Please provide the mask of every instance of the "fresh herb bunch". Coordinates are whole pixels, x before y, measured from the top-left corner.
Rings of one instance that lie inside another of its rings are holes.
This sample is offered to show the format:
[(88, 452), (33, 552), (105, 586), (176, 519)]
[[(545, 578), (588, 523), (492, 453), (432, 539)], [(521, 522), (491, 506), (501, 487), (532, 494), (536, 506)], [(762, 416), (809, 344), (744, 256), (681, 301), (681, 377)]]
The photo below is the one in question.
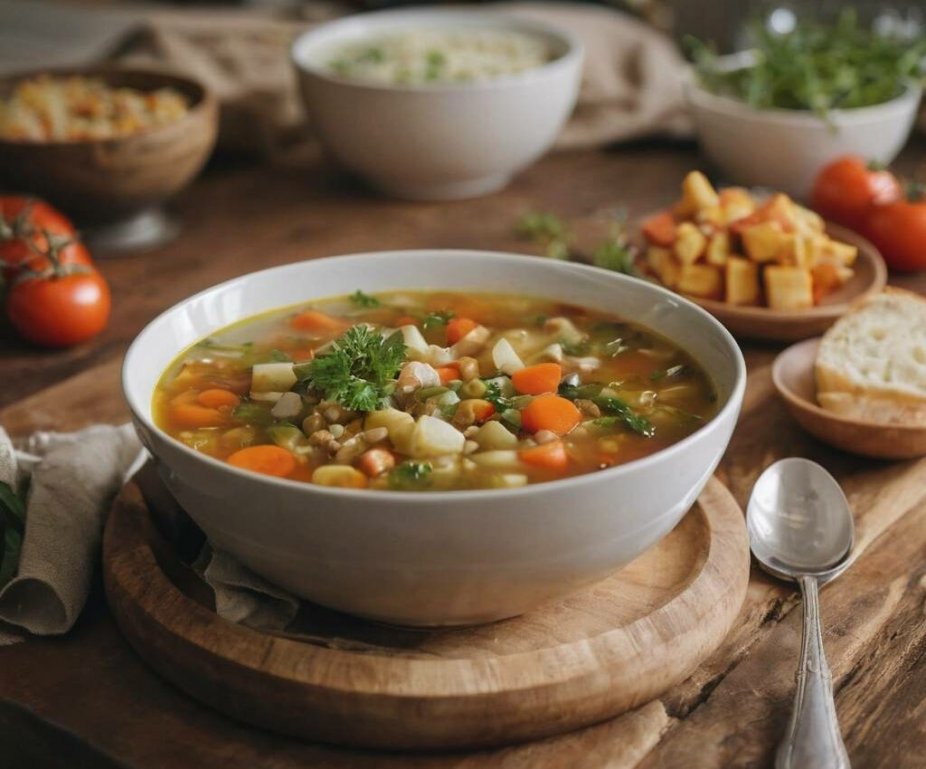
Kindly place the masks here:
[(379, 407), (386, 397), (386, 384), (396, 376), (405, 356), (406, 350), (401, 332), (397, 332), (385, 339), (376, 331), (365, 325), (357, 325), (352, 327), (325, 352), (314, 358), (308, 366), (308, 385), (318, 391), (328, 400), (334, 400), (352, 411), (371, 411)]
[(568, 260), (570, 256), (569, 244), (572, 238), (572, 234), (562, 220), (554, 214), (547, 212), (529, 212), (522, 216), (517, 225), (517, 232), (521, 237), (543, 246), (548, 257), (561, 260)]
[(926, 38), (912, 40), (883, 35), (860, 25), (854, 11), (848, 8), (832, 24), (802, 19), (791, 33), (776, 33), (763, 24), (755, 23), (753, 29), (755, 63), (732, 70), (721, 68), (715, 50), (695, 38), (689, 38), (688, 43), (700, 81), (706, 89), (718, 95), (729, 96), (761, 109), (810, 110), (825, 118), (830, 110), (860, 108), (884, 103), (900, 95), (908, 82), (921, 77), (921, 63), (926, 55)]

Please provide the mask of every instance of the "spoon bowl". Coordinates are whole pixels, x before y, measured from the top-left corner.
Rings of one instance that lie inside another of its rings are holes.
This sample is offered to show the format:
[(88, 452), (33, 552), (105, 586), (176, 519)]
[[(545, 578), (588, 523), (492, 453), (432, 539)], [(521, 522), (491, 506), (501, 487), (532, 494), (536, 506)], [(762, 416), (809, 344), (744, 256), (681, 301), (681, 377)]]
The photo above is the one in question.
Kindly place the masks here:
[(817, 463), (801, 458), (789, 458), (777, 462), (765, 470), (754, 487), (747, 509), (747, 525), (752, 552), (763, 568), (778, 578), (795, 580), (802, 576), (815, 576), (821, 584), (838, 575), (848, 564), (854, 538), (853, 519), (845, 496), (835, 479)]

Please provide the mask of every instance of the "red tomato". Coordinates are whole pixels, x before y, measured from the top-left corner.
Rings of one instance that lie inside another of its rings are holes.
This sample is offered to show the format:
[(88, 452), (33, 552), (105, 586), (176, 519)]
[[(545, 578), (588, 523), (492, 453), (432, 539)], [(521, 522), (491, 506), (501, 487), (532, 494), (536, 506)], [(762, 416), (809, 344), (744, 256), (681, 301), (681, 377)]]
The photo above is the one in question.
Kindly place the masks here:
[(873, 170), (859, 156), (844, 156), (825, 166), (817, 176), (811, 195), (812, 207), (824, 218), (863, 233), (868, 212), (873, 205), (889, 203), (903, 198), (901, 185), (893, 174), (885, 170)]
[[(110, 314), (111, 298), (108, 284), (96, 269), (82, 265), (66, 265), (47, 270), (34, 277), (22, 272), (9, 289), (6, 300), (6, 311), (14, 327), (25, 339), (40, 345), (52, 347), (67, 347), (87, 340), (104, 330)], [(29, 267), (40, 267), (39, 261), (33, 261)]]
[(62, 243), (69, 241), (58, 249), (58, 259), (63, 264), (93, 264), (90, 255), (86, 248), (76, 240), (76, 232), (71, 222), (62, 214), (48, 204), (38, 199), (19, 196), (0, 196), (0, 261), (3, 265), (3, 276), (9, 280), (19, 267), (36, 255), (36, 252), (46, 252), (49, 246), (46, 232)]
[(917, 201), (911, 200), (902, 200), (883, 205), (873, 207), (867, 216), (866, 233), (869, 238), (880, 250), (887, 264), (891, 269), (901, 271), (914, 271), (926, 269), (926, 199)]

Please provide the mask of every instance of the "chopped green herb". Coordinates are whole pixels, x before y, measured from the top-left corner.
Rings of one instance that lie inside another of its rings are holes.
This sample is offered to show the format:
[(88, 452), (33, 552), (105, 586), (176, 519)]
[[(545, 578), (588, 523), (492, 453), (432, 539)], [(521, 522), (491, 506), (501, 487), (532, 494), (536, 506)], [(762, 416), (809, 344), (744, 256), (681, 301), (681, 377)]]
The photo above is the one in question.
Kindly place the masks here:
[(231, 413), (233, 418), (237, 421), (247, 424), (267, 425), (272, 424), (274, 420), (269, 406), (251, 402), (252, 403), (245, 402), (240, 404), (233, 409)]
[(425, 316), (422, 323), (424, 329), (427, 330), (442, 326), (446, 326), (450, 319), (456, 316), (452, 310), (445, 310), (441, 311), (432, 312)]
[(584, 340), (577, 342), (570, 343), (560, 338), (559, 342), (564, 354), (577, 357), (581, 357), (589, 354), (591, 347), (588, 340)]
[[(636, 414), (628, 404), (621, 400), (612, 396), (598, 396), (592, 399), (596, 405), (609, 416), (595, 420), (595, 424), (603, 426), (613, 426), (617, 424), (622, 424), (634, 432), (645, 437), (652, 437), (655, 433), (655, 428), (651, 422), (643, 416)], [(615, 421), (608, 421), (610, 416)]]
[(391, 488), (399, 490), (409, 490), (420, 489), (429, 485), (432, 468), (431, 464), (426, 462), (418, 462), (409, 460), (398, 465), (388, 474), (388, 481)]
[(374, 308), (382, 306), (382, 302), (376, 297), (369, 295), (358, 289), (350, 297), (351, 302), (359, 307), (368, 308)]
[(599, 395), (604, 387), (602, 383), (592, 383), (581, 385), (574, 385), (563, 382), (559, 385), (558, 392), (559, 395), (570, 400), (575, 400), (579, 398), (588, 399), (593, 399)]
[(406, 350), (401, 332), (397, 332), (385, 339), (376, 331), (365, 325), (357, 325), (352, 327), (326, 351), (310, 362), (310, 385), (328, 400), (333, 400), (353, 411), (371, 411), (381, 405), (386, 396), (385, 387), (388, 381), (395, 377), (404, 359)]
[(425, 80), (431, 81), (436, 80), (440, 77), (444, 70), (446, 63), (446, 57), (441, 51), (433, 50), (426, 53), (426, 67), (424, 75)]
[(502, 395), (501, 388), (498, 382), (492, 381), (486, 381), (486, 390), (482, 398), (492, 404), (495, 408), (496, 412), (502, 413), (509, 409), (510, 405), (510, 400)]
[(370, 47), (365, 50), (357, 57), (358, 61), (370, 63), (382, 63), (385, 59), (385, 53), (381, 48), (375, 47)]
[(826, 120), (830, 110), (859, 108), (884, 103), (900, 95), (906, 84), (921, 78), (921, 63), (926, 53), (926, 36), (906, 38), (896, 34), (884, 34), (861, 25), (854, 10), (848, 7), (833, 23), (805, 18), (799, 20), (792, 31), (781, 33), (758, 21), (751, 26), (755, 62), (732, 70), (723, 66), (712, 48), (693, 38), (687, 40), (701, 84), (711, 92), (736, 99), (760, 109), (811, 110)]
[(270, 362), (292, 362), (292, 357), (288, 354), (278, 349), (274, 349), (270, 351), (268, 357)]
[(629, 244), (616, 239), (606, 241), (593, 253), (593, 264), (598, 267), (636, 277), (641, 277), (642, 274), (635, 264), (636, 254)]

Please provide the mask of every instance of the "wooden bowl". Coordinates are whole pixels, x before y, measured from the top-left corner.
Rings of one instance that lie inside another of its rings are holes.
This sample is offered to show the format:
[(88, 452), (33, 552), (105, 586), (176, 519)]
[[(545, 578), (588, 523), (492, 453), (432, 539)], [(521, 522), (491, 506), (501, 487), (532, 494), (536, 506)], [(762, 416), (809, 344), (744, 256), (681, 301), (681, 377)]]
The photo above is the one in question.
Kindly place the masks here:
[(817, 404), (814, 366), (820, 339), (814, 338), (803, 341), (789, 347), (777, 356), (772, 369), (774, 385), (795, 420), (808, 432), (823, 442), (850, 453), (884, 459), (908, 459), (926, 455), (926, 426), (871, 422), (844, 417), (823, 409)]
[(826, 231), (834, 239), (854, 245), (858, 248), (858, 256), (853, 268), (853, 277), (836, 291), (824, 297), (820, 304), (807, 310), (791, 311), (774, 310), (764, 307), (746, 307), (729, 305), (721, 301), (685, 296), (715, 316), (736, 337), (757, 340), (787, 342), (821, 335), (840, 317), (847, 311), (852, 303), (869, 294), (879, 292), (887, 283), (887, 270), (883, 259), (875, 246), (852, 230), (827, 222)]
[[(190, 182), (206, 162), (215, 143), (218, 120), (217, 102), (212, 93), (196, 81), (179, 76), (138, 69), (96, 68), (50, 70), (46, 73), (60, 76), (77, 75), (101, 78), (109, 85), (130, 87), (145, 91), (170, 86), (188, 97), (190, 108), (184, 116), (171, 123), (124, 137), (86, 141), (50, 142), (0, 140), (0, 184), (9, 191), (35, 194), (55, 204), (82, 223), (110, 222), (128, 217), (162, 202)], [(31, 71), (0, 79), (0, 98), (7, 96), (19, 81), (41, 73)]]

